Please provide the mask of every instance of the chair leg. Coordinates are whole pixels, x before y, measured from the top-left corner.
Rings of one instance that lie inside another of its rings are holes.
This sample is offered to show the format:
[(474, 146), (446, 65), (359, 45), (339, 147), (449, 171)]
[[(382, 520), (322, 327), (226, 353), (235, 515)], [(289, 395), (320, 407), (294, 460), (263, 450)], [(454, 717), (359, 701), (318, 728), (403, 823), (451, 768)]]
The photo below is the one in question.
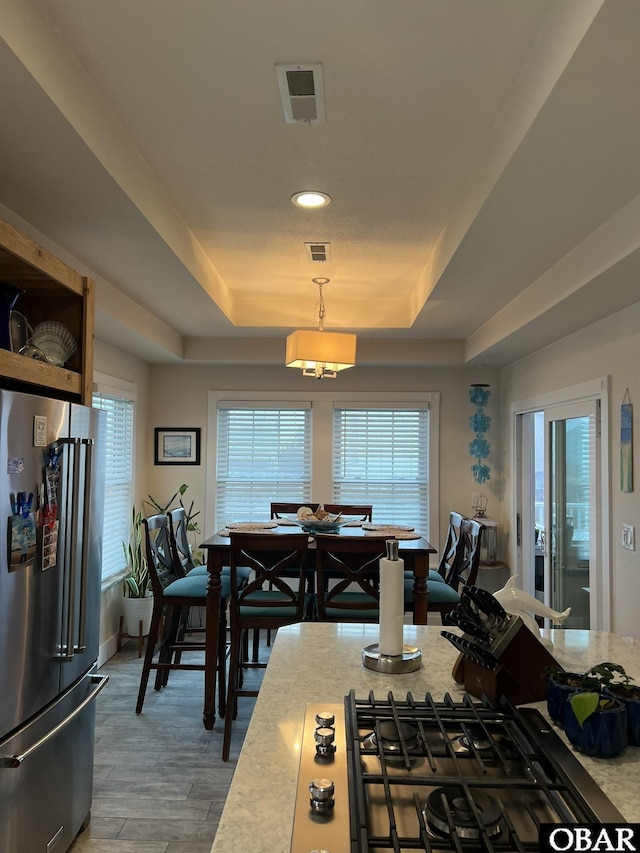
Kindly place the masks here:
[(226, 712), (226, 693), (227, 689), (226, 680), (226, 636), (227, 632), (226, 611), (222, 606), (219, 623), (218, 644), (218, 657), (217, 668), (219, 707), (218, 706), (219, 717), (224, 719)]
[[(168, 664), (172, 663), (173, 654), (170, 650), (171, 645), (175, 642), (180, 626), (180, 620), (182, 608), (178, 607), (174, 607), (168, 615), (168, 626), (158, 656), (158, 664)], [(157, 669), (154, 688), (157, 692), (167, 684), (169, 671), (168, 669)]]
[[(253, 639), (252, 662), (259, 662), (259, 649), (260, 633), (259, 629), (254, 629), (253, 634)], [(267, 644), (270, 644), (270, 632), (268, 629), (267, 634)]]
[(226, 700), (226, 709), (225, 718), (222, 757), (222, 760), (226, 762), (229, 758), (232, 727), (233, 720), (237, 712), (237, 699), (236, 692), (239, 667), (240, 650), (242, 643), (242, 638), (235, 636), (232, 628), (228, 673), (228, 686)]
[(140, 714), (142, 710), (151, 669), (154, 651), (162, 615), (162, 606), (154, 607), (147, 641), (147, 646), (144, 659), (138, 696), (136, 707), (136, 714)]

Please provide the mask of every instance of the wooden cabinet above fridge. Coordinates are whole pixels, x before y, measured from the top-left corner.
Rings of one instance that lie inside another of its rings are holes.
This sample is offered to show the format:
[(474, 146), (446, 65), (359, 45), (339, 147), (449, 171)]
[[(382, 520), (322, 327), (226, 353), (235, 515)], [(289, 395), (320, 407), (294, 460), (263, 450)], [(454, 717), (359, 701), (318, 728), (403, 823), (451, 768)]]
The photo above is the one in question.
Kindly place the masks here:
[(10, 350), (0, 348), (0, 386), (91, 405), (93, 374), (93, 339), (95, 300), (93, 281), (74, 270), (43, 248), (0, 219), (0, 281), (22, 290), (14, 309), (25, 318), (31, 328), (36, 328), (41, 322), (52, 321), (62, 324), (71, 334), (78, 347), (63, 367), (37, 360)]

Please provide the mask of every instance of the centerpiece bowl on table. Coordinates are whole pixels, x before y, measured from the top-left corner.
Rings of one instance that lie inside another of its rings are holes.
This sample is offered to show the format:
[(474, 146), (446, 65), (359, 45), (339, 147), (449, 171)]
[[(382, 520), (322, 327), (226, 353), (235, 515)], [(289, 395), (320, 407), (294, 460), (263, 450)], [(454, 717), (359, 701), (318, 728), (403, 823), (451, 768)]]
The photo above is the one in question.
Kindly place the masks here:
[(351, 522), (358, 520), (357, 517), (346, 517), (342, 516), (333, 518), (325, 518), (321, 520), (308, 518), (299, 518), (292, 516), (286, 516), (287, 520), (301, 527), (306, 532), (312, 535), (319, 533), (337, 533), (342, 527)]

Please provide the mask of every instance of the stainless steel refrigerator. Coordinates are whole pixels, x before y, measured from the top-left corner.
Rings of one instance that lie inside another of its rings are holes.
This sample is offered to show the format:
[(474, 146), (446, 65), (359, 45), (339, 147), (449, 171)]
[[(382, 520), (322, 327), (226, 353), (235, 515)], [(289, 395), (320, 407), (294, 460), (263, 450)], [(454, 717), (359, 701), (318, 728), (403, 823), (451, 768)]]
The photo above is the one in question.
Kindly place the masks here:
[(104, 463), (103, 411), (48, 398), (0, 390), (0, 498), (6, 531), (4, 547), (0, 547), (0, 852), (11, 853), (65, 853), (88, 821), (91, 808), (96, 696), (107, 680), (96, 673), (99, 639)]

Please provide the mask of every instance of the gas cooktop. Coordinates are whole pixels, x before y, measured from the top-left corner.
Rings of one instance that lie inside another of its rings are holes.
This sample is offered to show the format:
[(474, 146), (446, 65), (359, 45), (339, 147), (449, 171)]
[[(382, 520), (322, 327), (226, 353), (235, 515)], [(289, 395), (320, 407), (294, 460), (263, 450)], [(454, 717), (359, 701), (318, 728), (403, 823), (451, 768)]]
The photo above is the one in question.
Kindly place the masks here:
[(376, 853), (387, 850), (404, 851), (538, 851), (541, 824), (622, 823), (624, 819), (538, 710), (465, 698), (455, 703), (448, 694), (439, 702), (429, 694), (419, 701), (412, 696), (357, 699), (352, 691), (341, 705), (308, 705), (306, 711), (292, 843), (292, 853), (345, 853)]

